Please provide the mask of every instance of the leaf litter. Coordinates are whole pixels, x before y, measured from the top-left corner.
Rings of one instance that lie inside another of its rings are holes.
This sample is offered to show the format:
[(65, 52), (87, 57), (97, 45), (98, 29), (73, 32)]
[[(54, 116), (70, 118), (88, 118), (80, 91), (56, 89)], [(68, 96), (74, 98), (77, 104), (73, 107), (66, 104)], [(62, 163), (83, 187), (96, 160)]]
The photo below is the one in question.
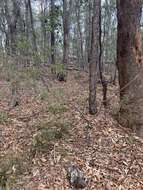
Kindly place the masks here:
[[(49, 92), (45, 95), (47, 99), (40, 99), (40, 94), (34, 94), (34, 92), (25, 91), (20, 94), (21, 103), (16, 108), (9, 110), (9, 105), (7, 99), (0, 99), (0, 112), (3, 112), (7, 114), (7, 118), (0, 123), (0, 158), (4, 160), (7, 155), (13, 154), (23, 158), (23, 161), (25, 169), (17, 175), (14, 175), (17, 169), (15, 165), (12, 166), (11, 172), (7, 174), (7, 182), (11, 190), (68, 190), (72, 189), (66, 176), (66, 169), (69, 164), (76, 164), (82, 171), (87, 179), (87, 186), (85, 190), (143, 190), (143, 140), (138, 137), (129, 129), (125, 129), (121, 126), (118, 123), (113, 116), (113, 112), (118, 106), (118, 97), (115, 93), (118, 87), (116, 86), (110, 86), (108, 94), (108, 98), (111, 99), (106, 110), (101, 106), (100, 107), (102, 91), (99, 84), (97, 92), (97, 100), (99, 111), (97, 116), (90, 116), (88, 113), (88, 82), (82, 82), (84, 81), (88, 81), (88, 76), (83, 72), (81, 79), (76, 80), (76, 71), (70, 71), (67, 83), (60, 83), (56, 81), (52, 81), (52, 85)], [(68, 121), (72, 124), (69, 128), (69, 134), (65, 135), (61, 138), (53, 140), (48, 147), (47, 147), (42, 151), (33, 147), (33, 137), (38, 134), (42, 127), (49, 128), (48, 123), (57, 122), (64, 123)], [(59, 105), (55, 108), (56, 112), (51, 112), (49, 108), (52, 104)], [(62, 104), (68, 109), (58, 109)], [(7, 98), (9, 93), (7, 88), (6, 84), (5, 94), (7, 90)], [(1, 81), (1, 84), (6, 82)]]

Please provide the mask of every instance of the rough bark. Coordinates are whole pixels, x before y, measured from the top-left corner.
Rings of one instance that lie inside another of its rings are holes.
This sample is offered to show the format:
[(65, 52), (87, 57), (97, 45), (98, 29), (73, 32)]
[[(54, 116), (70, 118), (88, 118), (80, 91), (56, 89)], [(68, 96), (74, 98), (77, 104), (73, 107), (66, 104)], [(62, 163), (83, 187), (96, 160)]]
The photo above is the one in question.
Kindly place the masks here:
[(103, 47), (102, 46), (102, 42), (101, 38), (102, 34), (101, 23), (102, 25), (101, 20), (101, 3), (99, 6), (99, 45), (100, 51), (99, 60), (99, 64), (98, 66), (100, 78), (102, 84), (103, 98), (103, 104), (105, 108), (107, 105), (107, 88), (108, 82), (106, 81), (104, 76), (103, 75), (103, 67), (101, 59), (102, 61), (102, 51)]
[(97, 110), (96, 97), (96, 90), (97, 72), (97, 66), (99, 65), (100, 59), (100, 11), (101, 1), (99, 0), (94, 0), (93, 10), (92, 27), (92, 36), (90, 57), (89, 64), (89, 99), (89, 110), (90, 114), (96, 114)]
[(120, 95), (121, 102), (120, 103), (120, 110), (121, 120), (123, 124), (129, 127), (133, 127), (139, 134), (139, 135), (143, 135), (143, 76), (143, 71), (142, 67), (143, 63), (142, 61), (141, 42), (140, 26), (141, 12), (141, 7), (142, 5), (141, 0), (117, 0), (117, 9), (118, 25), (118, 29), (117, 52), (117, 64), (119, 73)]
[(47, 8), (48, 4), (47, 0), (41, 0), (41, 15), (42, 17), (40, 21), (41, 21), (41, 32), (42, 36), (41, 34), (42, 41), (42, 45), (43, 57), (44, 65), (47, 61), (47, 48), (48, 50), (47, 46), (48, 48), (47, 41), (47, 32), (46, 30), (47, 20), (46, 16), (47, 12)]
[(68, 61), (69, 45), (69, 12), (67, 6), (67, 0), (63, 0), (63, 26), (64, 34), (63, 38), (64, 38), (63, 40), (64, 44), (63, 42), (64, 47), (63, 52), (63, 63), (67, 68)]
[(50, 14), (51, 22), (51, 64), (55, 64), (55, 22), (54, 24), (55, 20), (54, 18), (55, 4), (55, 0), (51, 0), (51, 16)]
[(91, 32), (92, 28), (92, 2), (89, 0), (88, 1), (88, 5), (86, 9), (87, 9), (86, 12), (85, 27), (86, 34), (85, 41), (85, 60), (87, 66), (89, 62), (90, 51), (91, 41), (91, 36), (92, 30)]
[(27, 2), (29, 10), (30, 19), (31, 25), (32, 40), (32, 45), (34, 53), (37, 54), (38, 54), (37, 46), (36, 37), (36, 33), (34, 27), (34, 22), (33, 15), (32, 11), (31, 0), (28, 0)]
[(9, 3), (9, 1), (7, 0), (5, 2), (5, 11), (6, 17), (8, 28), (8, 32), (9, 44), (10, 46), (8, 52), (13, 55), (16, 53), (16, 41), (17, 31), (17, 27), (16, 29), (17, 25), (18, 17), (20, 16), (19, 7), (17, 6), (17, 2), (14, 0), (12, 0), (12, 4), (10, 8)]
[(76, 3), (76, 11), (77, 27), (77, 36), (78, 34), (77, 38), (78, 36), (77, 43), (78, 43), (77, 46), (79, 48), (78, 51), (78, 55), (79, 57), (78, 56), (80, 66), (83, 70), (84, 69), (85, 63), (84, 57), (84, 53), (83, 49), (84, 51), (83, 44), (83, 36), (81, 24), (80, 22), (81, 18), (81, 2), (77, 0)]

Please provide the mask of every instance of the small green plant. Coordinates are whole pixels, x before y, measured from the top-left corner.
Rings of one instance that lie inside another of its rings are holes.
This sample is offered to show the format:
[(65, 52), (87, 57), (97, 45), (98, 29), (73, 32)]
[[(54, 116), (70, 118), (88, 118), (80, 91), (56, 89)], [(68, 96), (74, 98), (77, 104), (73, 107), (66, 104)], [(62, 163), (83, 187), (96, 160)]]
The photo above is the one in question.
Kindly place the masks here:
[(64, 139), (69, 133), (69, 130), (71, 126), (71, 124), (67, 122), (46, 122), (44, 123), (38, 123), (40, 124), (36, 127), (39, 129), (38, 133), (34, 136), (33, 141), (33, 143), (34, 149), (42, 151), (44, 151), (51, 148), (54, 144), (56, 140)]
[(25, 52), (30, 46), (29, 42), (28, 41), (25, 36), (20, 36), (17, 40), (17, 45), (16, 43), (18, 50), (19, 50), (23, 52)]
[(91, 124), (86, 124), (85, 127), (85, 129), (92, 129), (93, 128)]
[(75, 75), (75, 77), (74, 75), (75, 80), (80, 80), (82, 77), (81, 73), (78, 71)]
[(0, 124), (4, 124), (7, 123), (9, 119), (8, 120), (8, 116), (7, 113), (3, 112), (0, 112)]
[(46, 90), (45, 90), (41, 92), (40, 97), (41, 100), (47, 100), (49, 97), (49, 92)]
[(60, 88), (58, 88), (54, 89), (54, 92), (53, 92), (55, 96), (60, 98), (64, 97), (64, 89)]
[(38, 150), (43, 152), (51, 148), (52, 146), (53, 148), (53, 143), (56, 137), (57, 133), (58, 132), (54, 129), (50, 129), (44, 128), (46, 129), (42, 129), (34, 136), (33, 141), (33, 145), (35, 150)]
[(18, 70), (15, 63), (13, 61), (12, 64), (7, 64), (2, 67), (1, 74), (2, 79), (7, 81), (8, 82), (9, 82), (14, 79), (17, 78), (18, 74)]
[[(66, 106), (64, 105), (65, 103), (65, 92), (63, 88), (56, 88), (52, 90), (50, 96), (51, 94), (50, 98), (51, 96), (50, 103), (49, 101), (50, 105), (54, 105), (52, 106), (56, 105), (60, 105), (58, 106), (62, 105)], [(52, 102), (51, 100), (52, 98)]]
[(126, 94), (126, 96), (122, 97), (121, 103), (120, 101), (121, 106), (124, 105), (122, 106), (130, 104), (129, 103), (129, 98)]
[(55, 137), (57, 138), (55, 139), (64, 138), (64, 136), (69, 134), (69, 130), (71, 127), (71, 123), (67, 122), (55, 122), (55, 124), (54, 124), (56, 128), (57, 132)]
[(66, 73), (65, 65), (63, 64), (53, 64), (55, 65), (51, 65), (51, 69), (53, 73), (57, 75), (59, 73), (67, 74)]
[(39, 68), (37, 67), (29, 67), (27, 71), (27, 73), (28, 77), (33, 79), (38, 80), (40, 78), (41, 74), (41, 72)]
[(21, 166), (24, 164), (22, 164), (22, 160), (18, 157), (11, 154), (9, 155), (7, 155), (3, 157), (1, 157), (0, 162), (0, 188), (5, 189), (9, 188), (9, 185), (15, 183), (17, 176), (18, 176), (23, 173), (24, 169), (23, 168), (25, 167)]
[(58, 114), (62, 114), (68, 111), (68, 109), (65, 105), (59, 104), (61, 105), (55, 104), (54, 105), (50, 105), (48, 111), (53, 114), (56, 115)]

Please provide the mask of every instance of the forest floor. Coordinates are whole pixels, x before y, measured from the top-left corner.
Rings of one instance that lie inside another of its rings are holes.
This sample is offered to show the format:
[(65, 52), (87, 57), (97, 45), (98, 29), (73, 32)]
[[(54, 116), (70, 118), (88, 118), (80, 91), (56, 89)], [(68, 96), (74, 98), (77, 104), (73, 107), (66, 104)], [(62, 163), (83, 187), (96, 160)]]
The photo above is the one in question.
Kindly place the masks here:
[(98, 112), (96, 116), (92, 116), (88, 114), (88, 76), (85, 72), (71, 71), (68, 78), (67, 82), (59, 82), (55, 80), (46, 79), (41, 81), (46, 81), (48, 90), (44, 86), (42, 82), (36, 79), (36, 87), (28, 88), (27, 89), (21, 88), (19, 92), (20, 104), (14, 108), (10, 109), (10, 91), (9, 82), (4, 80), (0, 79), (0, 165), (0, 186), (6, 186), (6, 190), (68, 190), (72, 189), (70, 186), (66, 176), (66, 169), (68, 165), (72, 163), (80, 167), (87, 179), (88, 184), (85, 190), (143, 190), (143, 141), (132, 133), (130, 129), (125, 129), (118, 124), (114, 117), (118, 109), (118, 95), (117, 97), (118, 86), (108, 85), (108, 96), (109, 102), (106, 110), (101, 106), (102, 96), (102, 89), (100, 84), (98, 84), (97, 94)]

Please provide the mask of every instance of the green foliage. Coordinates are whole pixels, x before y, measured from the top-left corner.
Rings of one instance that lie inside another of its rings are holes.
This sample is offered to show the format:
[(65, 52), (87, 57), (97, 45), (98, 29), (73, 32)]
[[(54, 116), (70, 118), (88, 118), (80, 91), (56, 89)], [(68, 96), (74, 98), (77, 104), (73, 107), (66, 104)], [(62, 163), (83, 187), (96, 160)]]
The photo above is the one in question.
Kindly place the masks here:
[(55, 104), (54, 105), (50, 105), (48, 109), (49, 112), (55, 115), (58, 114), (62, 114), (68, 111), (68, 109), (65, 105), (59, 104), (61, 105)]
[(36, 66), (38, 62), (38, 64), (39, 64), (41, 60), (41, 58), (39, 52), (33, 52), (32, 55), (33, 55), (34, 63)]
[(76, 80), (80, 80), (82, 76), (80, 71), (76, 72), (76, 73), (74, 77)]
[(86, 124), (85, 127), (85, 129), (92, 129), (93, 128), (91, 124)]
[(1, 157), (0, 162), (0, 187), (5, 189), (6, 188), (8, 187), (10, 183), (15, 183), (15, 181), (18, 175), (22, 174), (24, 170), (23, 164), (21, 159), (18, 157), (11, 154), (10, 154), (8, 155), (7, 155), (3, 157)]
[(27, 50), (30, 46), (30, 45), (25, 36), (20, 36), (17, 40), (17, 46), (18, 50), (23, 51)]
[(52, 148), (56, 140), (59, 140), (64, 138), (69, 134), (69, 130), (71, 126), (71, 123), (67, 122), (56, 122), (50, 121), (52, 122), (38, 123), (40, 124), (36, 127), (39, 129), (38, 133), (34, 136), (33, 141), (33, 145), (35, 150), (45, 151), (46, 150)]
[(60, 21), (60, 17), (62, 14), (62, 12), (60, 6), (56, 5), (55, 6), (53, 12), (52, 11), (49, 17), (49, 21), (51, 28), (52, 30), (52, 28), (57, 29), (58, 29), (59, 26), (61, 26)]
[(39, 50), (39, 59), (43, 62), (47, 61), (51, 55), (51, 49), (47, 43), (46, 44), (45, 43), (43, 48), (42, 46)]
[(16, 64), (12, 63), (13, 64), (10, 63), (8, 64), (3, 65), (2, 69), (1, 70), (1, 77), (2, 79), (7, 81), (8, 82), (17, 77), (17, 69)]
[(4, 124), (8, 122), (9, 120), (8, 116), (6, 112), (0, 112), (0, 124)]
[(41, 72), (39, 68), (37, 67), (29, 67), (26, 72), (27, 76), (27, 77), (37, 80), (40, 78), (41, 74)]
[[(65, 93), (63, 88), (57, 88), (55, 89), (54, 90), (53, 94), (58, 100), (58, 98), (62, 99), (62, 97), (64, 102), (64, 95)], [(59, 100), (58, 101), (59, 103)], [(57, 104), (58, 104), (58, 103), (57, 102)]]
[(120, 103), (121, 106), (124, 105), (122, 106), (127, 105), (129, 104), (129, 98), (127, 94), (126, 96), (122, 97), (122, 101), (121, 99)]
[(39, 91), (40, 89), (39, 98), (42, 100), (46, 100), (47, 104), (46, 108), (47, 112), (54, 114), (63, 113), (67, 111), (68, 111), (68, 109), (66, 105), (65, 104), (65, 93), (63, 88), (51, 88), (49, 92), (46, 88), (41, 88), (41, 85)]
[(62, 13), (61, 6), (56, 5), (55, 4), (54, 9), (52, 13), (51, 11), (49, 15), (47, 15), (44, 13), (40, 13), (39, 18), (44, 27), (44, 29), (48, 32), (52, 31), (53, 29), (58, 31), (61, 30), (61, 19)]
[(47, 90), (43, 90), (40, 94), (40, 99), (43, 100), (47, 100), (49, 97), (49, 92)]
[(65, 65), (63, 64), (53, 64), (55, 65), (51, 65), (51, 69), (53, 72), (54, 73), (57, 75), (59, 73), (67, 74), (66, 73)]

